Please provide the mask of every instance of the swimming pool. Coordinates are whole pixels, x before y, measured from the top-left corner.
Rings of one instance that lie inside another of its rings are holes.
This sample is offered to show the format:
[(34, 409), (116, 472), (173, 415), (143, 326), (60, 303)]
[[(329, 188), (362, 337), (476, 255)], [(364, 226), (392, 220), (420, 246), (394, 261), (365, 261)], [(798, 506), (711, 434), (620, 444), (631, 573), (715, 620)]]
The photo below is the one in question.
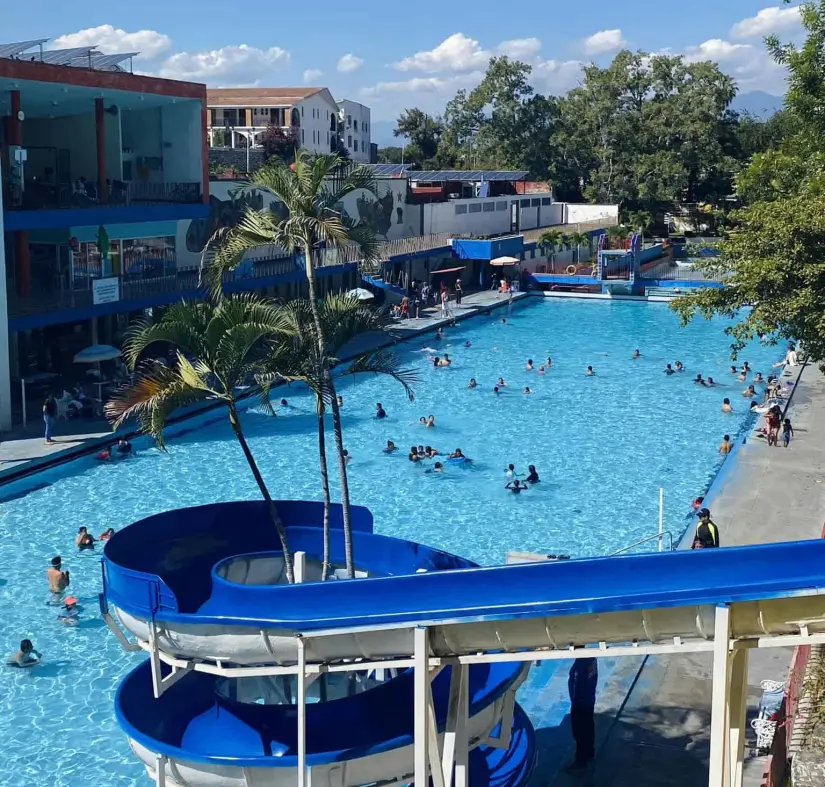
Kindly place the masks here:
[[(676, 534), (684, 529), (690, 501), (705, 488), (717, 465), (716, 447), (724, 433), (735, 434), (745, 422), (746, 400), (739, 395), (744, 386), (729, 374), (728, 344), (720, 323), (698, 322), (683, 330), (665, 304), (531, 299), (532, 303), (471, 320), (448, 331), (440, 344), (430, 334), (400, 349), (403, 359), (420, 371), (416, 402), (410, 406), (396, 383), (376, 377), (343, 384), (345, 440), (350, 454), (351, 499), (372, 509), (377, 531), (424, 542), (488, 564), (502, 562), (508, 549), (590, 555), (609, 553), (657, 530), (659, 486), (665, 488), (665, 526)], [(51, 784), (67, 787), (148, 784), (113, 720), (112, 699), (119, 678), (142, 657), (124, 653), (96, 615), (100, 570), (97, 555), (74, 552), (73, 537), (81, 523), (96, 533), (169, 508), (228, 499), (255, 498), (258, 492), (224, 418), (172, 441), (168, 455), (147, 447), (126, 463), (108, 466), (84, 459), (32, 479), (28, 485), (50, 484), (11, 500), (24, 486), (0, 489), (0, 600), (4, 608), (3, 647), (10, 653), (22, 637), (31, 637), (48, 661), (33, 671), (2, 671), (0, 784)], [(291, 404), (275, 419), (251, 411), (243, 418), (251, 446), (275, 496), (319, 499), (314, 407), (306, 394), (288, 389), (277, 392)], [(524, 704), (537, 726), (557, 723), (564, 711), (565, 665), (546, 663), (530, 677)], [(72, 572), (72, 589), (84, 606), (82, 625), (68, 630), (56, 622), (56, 610), (45, 605), (45, 570), (48, 559), (59, 552)], [(409, 445), (422, 443), (447, 451), (458, 447), (475, 460), (470, 468), (448, 466), (445, 475), (432, 474), (406, 460)], [(505, 491), (504, 469), (512, 461), (520, 472), (535, 463), (543, 483), (516, 497)], [(741, 358), (765, 374), (778, 351), (756, 346)], [(452, 368), (432, 369), (422, 345), (449, 352), (454, 361)], [(523, 370), (528, 357), (538, 366), (550, 354), (554, 367), (545, 376)], [(705, 389), (690, 382), (698, 371), (725, 384), (723, 388)], [(687, 373), (666, 378), (663, 367), (680, 359)], [(737, 411), (733, 416), (720, 412), (722, 397), (730, 397)], [(435, 414), (436, 429), (418, 426), (419, 416)], [(401, 448), (393, 457), (380, 452), (389, 438)], [(498, 397), (491, 390), (499, 375), (509, 384)], [(375, 420), (375, 403), (381, 401), (390, 417)], [(466, 388), (471, 376), (479, 380), (479, 389)], [(588, 364), (596, 369), (594, 378), (583, 375)], [(630, 359), (637, 346), (643, 357)], [(612, 666), (603, 664), (603, 680)], [(535, 393), (520, 393), (527, 384)]]

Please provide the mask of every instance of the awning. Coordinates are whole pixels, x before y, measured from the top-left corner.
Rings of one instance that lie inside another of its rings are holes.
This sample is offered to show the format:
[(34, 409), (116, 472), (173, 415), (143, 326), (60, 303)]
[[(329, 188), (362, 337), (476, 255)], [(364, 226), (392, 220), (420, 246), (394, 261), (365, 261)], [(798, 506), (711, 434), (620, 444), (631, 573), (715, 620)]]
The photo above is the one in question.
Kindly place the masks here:
[(465, 266), (460, 266), (452, 268), (445, 269), (441, 269), (429, 272), (432, 274), (452, 273), (464, 270)]
[(491, 260), (490, 264), (494, 266), (506, 266), (518, 264), (521, 260), (520, 259), (508, 256), (502, 256)]

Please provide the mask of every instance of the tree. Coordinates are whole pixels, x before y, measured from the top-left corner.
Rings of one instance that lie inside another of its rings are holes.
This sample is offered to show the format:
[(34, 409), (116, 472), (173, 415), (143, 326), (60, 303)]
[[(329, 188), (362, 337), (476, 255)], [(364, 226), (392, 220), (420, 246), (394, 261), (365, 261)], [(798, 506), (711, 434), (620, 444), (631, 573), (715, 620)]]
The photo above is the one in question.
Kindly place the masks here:
[(542, 232), (537, 241), (537, 246), (544, 252), (549, 254), (551, 260), (555, 260), (555, 256), (557, 252), (564, 244), (564, 235), (559, 229), (549, 229)]
[[(317, 306), (324, 331), (325, 357), (318, 357), (319, 344), (317, 340), (311, 306), (307, 300), (293, 300), (278, 308), (291, 337), (291, 352), (273, 356), (268, 375), (260, 378), (266, 397), (271, 383), (281, 379), (301, 381), (315, 394), (318, 422), (318, 443), (324, 505), (324, 549), (322, 579), (326, 579), (330, 570), (329, 513), (331, 502), (326, 453), (325, 414), (336, 393), (326, 389), (324, 367), (333, 368), (338, 362), (341, 350), (359, 337), (388, 330), (393, 322), (385, 310), (374, 310), (363, 302), (348, 295), (327, 295)], [(389, 376), (402, 384), (411, 402), (415, 398), (411, 385), (417, 380), (414, 372), (400, 367), (394, 354), (387, 350), (368, 349), (355, 354), (341, 372), (341, 376), (361, 374), (377, 374)], [(352, 553), (351, 537), (345, 530), (346, 553)]]
[(588, 234), (576, 231), (565, 235), (565, 242), (570, 248), (575, 249), (575, 263), (578, 264), (580, 260), (580, 250), (582, 246), (590, 246), (590, 238)]
[(284, 206), (285, 214), (280, 215), (248, 208), (236, 226), (219, 232), (208, 246), (216, 251), (207, 273), (214, 292), (221, 293), (224, 272), (235, 269), (248, 250), (263, 245), (275, 245), (297, 255), (302, 253), (308, 286), (309, 301), (325, 389), (329, 391), (341, 483), (343, 523), (347, 542), (347, 569), (349, 577), (354, 577), (354, 565), (351, 546), (351, 510), (340, 414), (329, 359), (325, 349), (327, 338), (318, 305), (315, 268), (324, 249), (354, 247), (366, 264), (371, 264), (377, 257), (378, 242), (372, 228), (362, 221), (355, 222), (339, 209), (346, 197), (357, 191), (365, 191), (376, 197), (376, 185), (370, 169), (360, 166), (346, 169), (341, 157), (329, 155), (311, 156), (301, 149), (291, 167), (279, 162), (269, 164), (253, 175), (250, 187), (267, 191), (277, 197)]
[[(230, 423), (267, 508), (282, 544), (288, 582), (294, 581), (292, 556), (285, 527), (244, 435), (238, 411), (238, 389), (266, 369), (265, 364), (278, 355), (280, 342), (288, 332), (288, 328), (272, 305), (250, 294), (232, 296), (217, 302), (180, 302), (167, 307), (157, 324), (143, 318), (132, 325), (125, 336), (124, 353), (128, 366), (135, 371), (135, 379), (117, 390), (105, 405), (105, 414), (115, 429), (134, 416), (141, 431), (153, 437), (161, 449), (165, 449), (163, 430), (171, 413), (178, 408), (195, 402), (213, 400), (227, 407)], [(155, 360), (142, 360), (145, 350), (158, 344), (171, 346), (176, 353), (170, 364)]]
[(403, 163), (404, 155), (404, 148), (396, 146), (387, 146), (378, 149), (378, 163), (391, 164), (399, 164)]
[(429, 115), (416, 108), (404, 110), (397, 120), (396, 128), (393, 132), (395, 137), (407, 137), (410, 141), (409, 145), (405, 146), (405, 160), (423, 166), (429, 161), (435, 158), (443, 130), (443, 126), (440, 120)]
[(296, 151), (300, 146), (300, 139), (297, 127), (292, 127), (288, 129), (271, 123), (260, 134), (259, 141), (264, 150), (265, 159), (275, 158), (290, 164), (294, 160)]

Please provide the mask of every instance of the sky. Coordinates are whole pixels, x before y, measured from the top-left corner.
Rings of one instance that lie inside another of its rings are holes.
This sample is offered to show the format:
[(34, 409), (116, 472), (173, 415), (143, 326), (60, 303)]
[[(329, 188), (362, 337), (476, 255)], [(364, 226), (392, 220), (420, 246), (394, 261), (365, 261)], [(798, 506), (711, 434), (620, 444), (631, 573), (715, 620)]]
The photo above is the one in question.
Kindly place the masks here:
[(773, 32), (788, 41), (799, 40), (801, 32), (798, 5), (770, 4), (765, 0), (694, 0), (682, 6), (662, 4), (660, 0), (575, 0), (566, 4), (556, 0), (420, 0), (406, 4), (374, 0), (305, 0), (297, 2), (233, 2), (229, 0), (41, 0), (25, 5), (23, 13), (3, 15), (3, 42), (49, 37), (51, 48), (94, 45), (107, 52), (140, 51), (134, 70), (164, 77), (204, 82), (213, 87), (318, 85), (329, 87), (336, 99), (348, 98), (371, 106), (373, 123), (394, 120), (404, 108), (414, 106), (437, 113), (460, 87), (472, 88), (479, 81), (490, 56), (502, 53), (533, 65), (532, 83), (539, 92), (559, 94), (577, 85), (583, 63), (607, 64), (620, 48), (685, 55), (689, 59), (712, 59), (737, 80), (741, 92), (762, 91), (776, 95), (784, 92), (784, 72), (767, 57), (762, 39)]

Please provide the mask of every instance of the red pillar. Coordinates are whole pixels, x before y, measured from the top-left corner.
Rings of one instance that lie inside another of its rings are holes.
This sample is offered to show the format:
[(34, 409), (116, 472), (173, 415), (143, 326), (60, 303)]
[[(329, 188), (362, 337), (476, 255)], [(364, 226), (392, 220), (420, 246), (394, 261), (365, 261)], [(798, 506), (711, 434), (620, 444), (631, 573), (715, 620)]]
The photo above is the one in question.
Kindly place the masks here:
[(207, 115), (208, 111), (205, 101), (202, 104), (202, 197), (204, 204), (209, 204), (210, 199), (209, 194), (209, 150), (207, 124), (208, 117)]
[(102, 98), (95, 98), (95, 105), (96, 134), (97, 152), (98, 194), (101, 203), (108, 203), (108, 188), (106, 182), (106, 159), (105, 136), (105, 117), (104, 102)]

